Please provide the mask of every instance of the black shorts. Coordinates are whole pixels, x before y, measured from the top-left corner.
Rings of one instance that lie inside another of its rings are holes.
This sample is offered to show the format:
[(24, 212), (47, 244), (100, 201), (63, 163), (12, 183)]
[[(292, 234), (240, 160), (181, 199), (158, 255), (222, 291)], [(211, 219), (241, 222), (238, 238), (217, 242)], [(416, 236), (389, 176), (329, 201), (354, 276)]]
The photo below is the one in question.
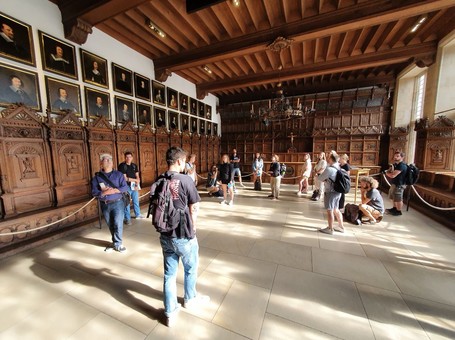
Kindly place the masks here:
[(222, 178), (221, 183), (226, 185), (231, 182), (229, 181), (231, 180), (227, 180), (223, 179)]

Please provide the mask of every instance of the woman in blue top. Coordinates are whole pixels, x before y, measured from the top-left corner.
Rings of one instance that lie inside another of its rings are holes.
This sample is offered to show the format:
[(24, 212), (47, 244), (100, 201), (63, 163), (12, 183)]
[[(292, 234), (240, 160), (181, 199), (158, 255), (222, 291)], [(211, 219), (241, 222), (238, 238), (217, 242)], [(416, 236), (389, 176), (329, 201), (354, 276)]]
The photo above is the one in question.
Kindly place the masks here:
[(263, 165), (263, 160), (260, 154), (261, 153), (256, 153), (255, 156), (255, 158), (252, 165), (253, 173), (253, 183), (255, 183), (258, 178), (262, 185), (262, 174), (264, 163)]

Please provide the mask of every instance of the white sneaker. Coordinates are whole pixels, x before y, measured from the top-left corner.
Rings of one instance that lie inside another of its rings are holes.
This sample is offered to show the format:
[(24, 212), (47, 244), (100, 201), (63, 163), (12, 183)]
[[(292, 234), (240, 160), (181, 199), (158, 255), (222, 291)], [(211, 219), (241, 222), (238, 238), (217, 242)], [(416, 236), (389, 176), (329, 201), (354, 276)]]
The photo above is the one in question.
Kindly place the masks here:
[(220, 201), (220, 204), (225, 204), (226, 203), (227, 204), (226, 200), (222, 199), (224, 200)]
[(297, 196), (302, 196), (302, 194), (299, 190), (299, 192), (297, 192)]
[(134, 218), (139, 219), (143, 219), (146, 217), (144, 215), (140, 214)]
[(244, 188), (246, 186), (242, 183), (240, 183), (240, 186)]
[(233, 204), (234, 204), (232, 200), (228, 203), (229, 206), (233, 206)]
[(184, 302), (184, 305), (183, 303), (184, 308), (190, 309), (199, 306), (204, 305), (210, 302), (210, 297), (206, 295), (204, 295), (198, 294), (196, 297)]
[(181, 305), (179, 303), (176, 309), (172, 314), (173, 315), (167, 316), (165, 318), (165, 322), (167, 327), (171, 327), (175, 326), (177, 322), (180, 309)]

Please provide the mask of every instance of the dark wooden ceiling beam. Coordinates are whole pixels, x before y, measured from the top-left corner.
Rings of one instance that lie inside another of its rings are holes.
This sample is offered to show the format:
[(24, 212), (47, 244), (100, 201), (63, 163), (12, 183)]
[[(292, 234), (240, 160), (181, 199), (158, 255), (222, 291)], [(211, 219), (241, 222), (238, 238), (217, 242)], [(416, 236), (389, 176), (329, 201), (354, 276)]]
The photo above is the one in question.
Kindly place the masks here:
[(407, 0), (403, 1), (381, 0), (363, 2), (355, 6), (349, 7), (275, 27), (271, 30), (261, 30), (254, 33), (217, 42), (205, 47), (191, 50), (174, 55), (164, 57), (154, 60), (155, 68), (175, 70), (196, 66), (204, 63), (227, 59), (240, 55), (248, 54), (264, 50), (266, 46), (278, 36), (292, 38), (297, 42), (308, 40), (356, 29), (360, 27), (375, 25), (421, 14), (448, 7), (453, 6), (453, 0)]
[[(396, 78), (393, 74), (379, 77), (348, 80), (334, 78), (329, 81), (324, 82), (318, 85), (309, 86), (308, 83), (302, 83), (298, 86), (284, 89), (284, 94), (287, 96), (295, 96), (321, 92), (336, 91), (346, 89), (371, 86), (394, 83)], [(220, 106), (223, 106), (235, 103), (248, 102), (263, 100), (267, 100), (275, 97), (275, 93), (274, 89), (263, 89), (252, 92), (243, 93), (234, 95), (220, 96)]]
[(300, 66), (287, 70), (276, 71), (276, 70), (266, 72), (237, 78), (211, 82), (199, 85), (197, 87), (201, 93), (215, 92), (229, 88), (236, 88), (259, 84), (265, 82), (272, 82), (279, 78), (284, 81), (298, 77), (307, 77), (311, 75), (319, 75), (336, 72), (341, 72), (347, 70), (355, 70), (367, 67), (405, 62), (411, 58), (430, 54), (436, 52), (437, 46), (436, 42), (428, 42), (420, 45), (403, 47), (372, 53), (343, 58), (326, 62)]

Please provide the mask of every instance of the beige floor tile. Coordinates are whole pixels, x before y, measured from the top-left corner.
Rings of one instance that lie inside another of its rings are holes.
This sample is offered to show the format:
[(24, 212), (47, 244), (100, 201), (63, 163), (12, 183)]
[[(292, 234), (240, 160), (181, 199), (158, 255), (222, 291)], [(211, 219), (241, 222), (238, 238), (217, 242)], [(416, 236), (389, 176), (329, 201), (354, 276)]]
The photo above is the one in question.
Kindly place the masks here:
[(430, 339), (434, 340), (451, 339), (455, 339), (455, 307), (430, 301), (412, 296), (403, 295), (404, 300), (412, 312), (414, 316), (419, 322), (422, 327), (426, 332)]
[(146, 339), (149, 340), (153, 340), (157, 339), (162, 340), (198, 339), (205, 340), (247, 340), (247, 338), (233, 332), (217, 325), (199, 318), (188, 313), (183, 309), (179, 314), (177, 323), (175, 327), (169, 328), (162, 324), (158, 324)]
[(455, 272), (434, 268), (426, 267), (419, 265), (404, 263), (383, 262), (383, 263), (402, 293), (450, 305), (455, 306), (455, 289), (453, 289), (455, 280)]
[(332, 251), (361, 256), (366, 256), (366, 255), (363, 249), (359, 244), (354, 234), (350, 233), (347, 230), (344, 234), (336, 232), (332, 235), (322, 234), (324, 233), (319, 233), (319, 240), (320, 248), (325, 249)]
[(270, 240), (260, 240), (255, 243), (249, 255), (249, 257), (261, 260), (280, 264), (291, 267), (312, 271), (311, 247), (287, 243), (286, 242)]
[[(46, 339), (66, 339), (84, 325), (96, 316), (99, 312), (95, 309), (69, 296), (65, 295), (49, 304), (45, 305), (38, 309), (27, 317), (23, 319), (13, 327), (0, 334), (0, 338), (5, 339), (35, 339), (39, 338)], [(54, 326), (58, 323), (58, 327)]]
[(268, 307), (267, 312), (334, 336), (349, 339), (374, 339), (373, 333), (370, 326), (357, 290), (354, 283), (343, 280), (301, 270), (279, 266), (274, 283)]
[(404, 301), (399, 293), (397, 293), (365, 285), (357, 284), (358, 289), (364, 306), (374, 332), (376, 339), (424, 339), (428, 337)]
[(312, 249), (313, 259), (313, 270), (314, 272), (347, 280), (365, 284), (394, 291), (400, 291), (396, 285), (381, 262), (375, 259), (354, 255), (335, 252), (323, 249), (314, 248)]
[(271, 288), (276, 271), (277, 265), (273, 263), (261, 261), (246, 257), (232, 254), (220, 253), (206, 269), (209, 272), (222, 276), (261, 287), (267, 288)]
[(229, 230), (229, 226), (231, 225), (231, 222), (224, 224), (226, 230), (223, 232), (212, 232), (203, 239), (200, 243), (201, 246), (217, 250), (228, 253), (242, 255), (248, 255), (255, 242), (255, 239), (246, 237), (242, 235), (232, 235)]
[(257, 339), (260, 333), (270, 294), (270, 290), (236, 281), (235, 281), (227, 294), (213, 320), (214, 323), (222, 327), (252, 339)]
[(282, 234), (281, 241), (288, 243), (292, 243), (306, 246), (311, 247), (315, 247), (319, 248), (319, 237), (317, 229), (310, 230), (291, 228), (286, 225), (284, 229)]
[(131, 340), (140, 340), (145, 339), (146, 335), (107, 315), (100, 313), (88, 323), (82, 327), (70, 337), (67, 339), (72, 340), (100, 339), (113, 340), (122, 340), (126, 339)]
[(324, 333), (319, 331), (268, 313), (266, 313), (259, 340), (293, 339), (318, 340), (335, 339), (339, 339), (335, 337)]

